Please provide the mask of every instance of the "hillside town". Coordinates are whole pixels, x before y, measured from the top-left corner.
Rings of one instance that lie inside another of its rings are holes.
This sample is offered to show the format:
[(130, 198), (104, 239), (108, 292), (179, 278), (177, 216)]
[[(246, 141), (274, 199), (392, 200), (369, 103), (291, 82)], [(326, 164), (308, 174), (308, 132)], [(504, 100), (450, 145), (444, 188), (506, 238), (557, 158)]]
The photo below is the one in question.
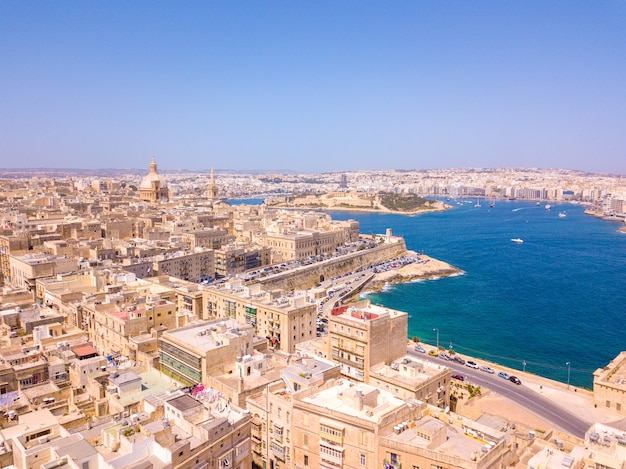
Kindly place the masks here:
[[(327, 202), (319, 210), (348, 207), (382, 211), (380, 193), (411, 194), (442, 199), (422, 210), (444, 210), (453, 198), (523, 199), (587, 204), (592, 214), (622, 223), (626, 215), (626, 183), (618, 176), (526, 170), (387, 172), (362, 172), (308, 176), (268, 174), (161, 174), (154, 157), (142, 175), (124, 174), (17, 175), (4, 171), (0, 183), (0, 467), (108, 469), (297, 468), (390, 468), (479, 469), (513, 467), (626, 468), (626, 429), (610, 423), (626, 418), (626, 352), (594, 374), (594, 390), (588, 392), (590, 405), (609, 416), (574, 434), (556, 425), (539, 429), (533, 419), (473, 404), (490, 393), (454, 377), (454, 370), (437, 356), (442, 351), (408, 336), (408, 313), (375, 305), (358, 293), (383, 281), (456, 274), (459, 269), (410, 250), (391, 227), (383, 234), (364, 234), (356, 220), (339, 221), (314, 208), (321, 197)], [(229, 203), (226, 198), (268, 197), (265, 204)]]

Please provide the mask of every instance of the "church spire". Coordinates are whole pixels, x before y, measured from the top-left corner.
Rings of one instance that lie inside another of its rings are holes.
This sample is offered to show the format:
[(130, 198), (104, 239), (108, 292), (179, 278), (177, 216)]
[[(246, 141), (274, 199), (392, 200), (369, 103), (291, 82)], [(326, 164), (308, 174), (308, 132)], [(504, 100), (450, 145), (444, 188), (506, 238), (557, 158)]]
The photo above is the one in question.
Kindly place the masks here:
[(210, 182), (207, 191), (207, 195), (209, 200), (214, 201), (219, 199), (219, 190), (217, 184), (215, 183), (214, 170), (215, 169), (211, 168), (210, 178)]

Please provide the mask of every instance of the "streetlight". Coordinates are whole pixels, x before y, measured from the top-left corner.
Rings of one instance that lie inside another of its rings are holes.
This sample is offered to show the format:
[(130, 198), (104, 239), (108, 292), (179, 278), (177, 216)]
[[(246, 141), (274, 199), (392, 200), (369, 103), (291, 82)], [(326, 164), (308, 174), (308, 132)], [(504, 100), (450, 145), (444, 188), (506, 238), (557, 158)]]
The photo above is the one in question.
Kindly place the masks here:
[(569, 389), (570, 381), (570, 373), (571, 367), (570, 362), (566, 362), (567, 368), (568, 366), (567, 381), (567, 389)]
[(436, 346), (438, 350), (439, 348), (439, 330), (437, 328), (433, 328), (433, 332), (434, 330), (436, 333)]
[(525, 372), (526, 362), (524, 359), (522, 363), (523, 367), (523, 371)]

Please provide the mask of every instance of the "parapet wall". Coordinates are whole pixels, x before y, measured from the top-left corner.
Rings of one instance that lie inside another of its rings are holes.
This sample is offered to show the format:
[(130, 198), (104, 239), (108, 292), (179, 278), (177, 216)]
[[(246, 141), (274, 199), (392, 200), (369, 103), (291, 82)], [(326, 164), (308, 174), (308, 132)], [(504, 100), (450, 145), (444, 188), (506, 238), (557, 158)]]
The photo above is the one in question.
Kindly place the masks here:
[(281, 289), (288, 291), (298, 289), (309, 289), (322, 281), (354, 272), (360, 269), (365, 268), (397, 258), (407, 253), (406, 245), (403, 238), (393, 238), (392, 242), (382, 244), (371, 249), (367, 249), (324, 261), (311, 265), (301, 267), (266, 278), (259, 281), (266, 290)]

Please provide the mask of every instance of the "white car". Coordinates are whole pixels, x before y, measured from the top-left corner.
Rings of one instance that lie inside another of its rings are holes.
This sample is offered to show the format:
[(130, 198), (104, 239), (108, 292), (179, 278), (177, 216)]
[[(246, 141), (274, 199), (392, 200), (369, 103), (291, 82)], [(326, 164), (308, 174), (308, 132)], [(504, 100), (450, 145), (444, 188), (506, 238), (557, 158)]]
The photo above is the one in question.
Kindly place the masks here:
[(488, 366), (480, 366), (479, 370), (492, 374), (494, 374), (494, 370)]
[(479, 368), (478, 364), (473, 361), (467, 361), (465, 365), (468, 367), (476, 369), (480, 369)]

